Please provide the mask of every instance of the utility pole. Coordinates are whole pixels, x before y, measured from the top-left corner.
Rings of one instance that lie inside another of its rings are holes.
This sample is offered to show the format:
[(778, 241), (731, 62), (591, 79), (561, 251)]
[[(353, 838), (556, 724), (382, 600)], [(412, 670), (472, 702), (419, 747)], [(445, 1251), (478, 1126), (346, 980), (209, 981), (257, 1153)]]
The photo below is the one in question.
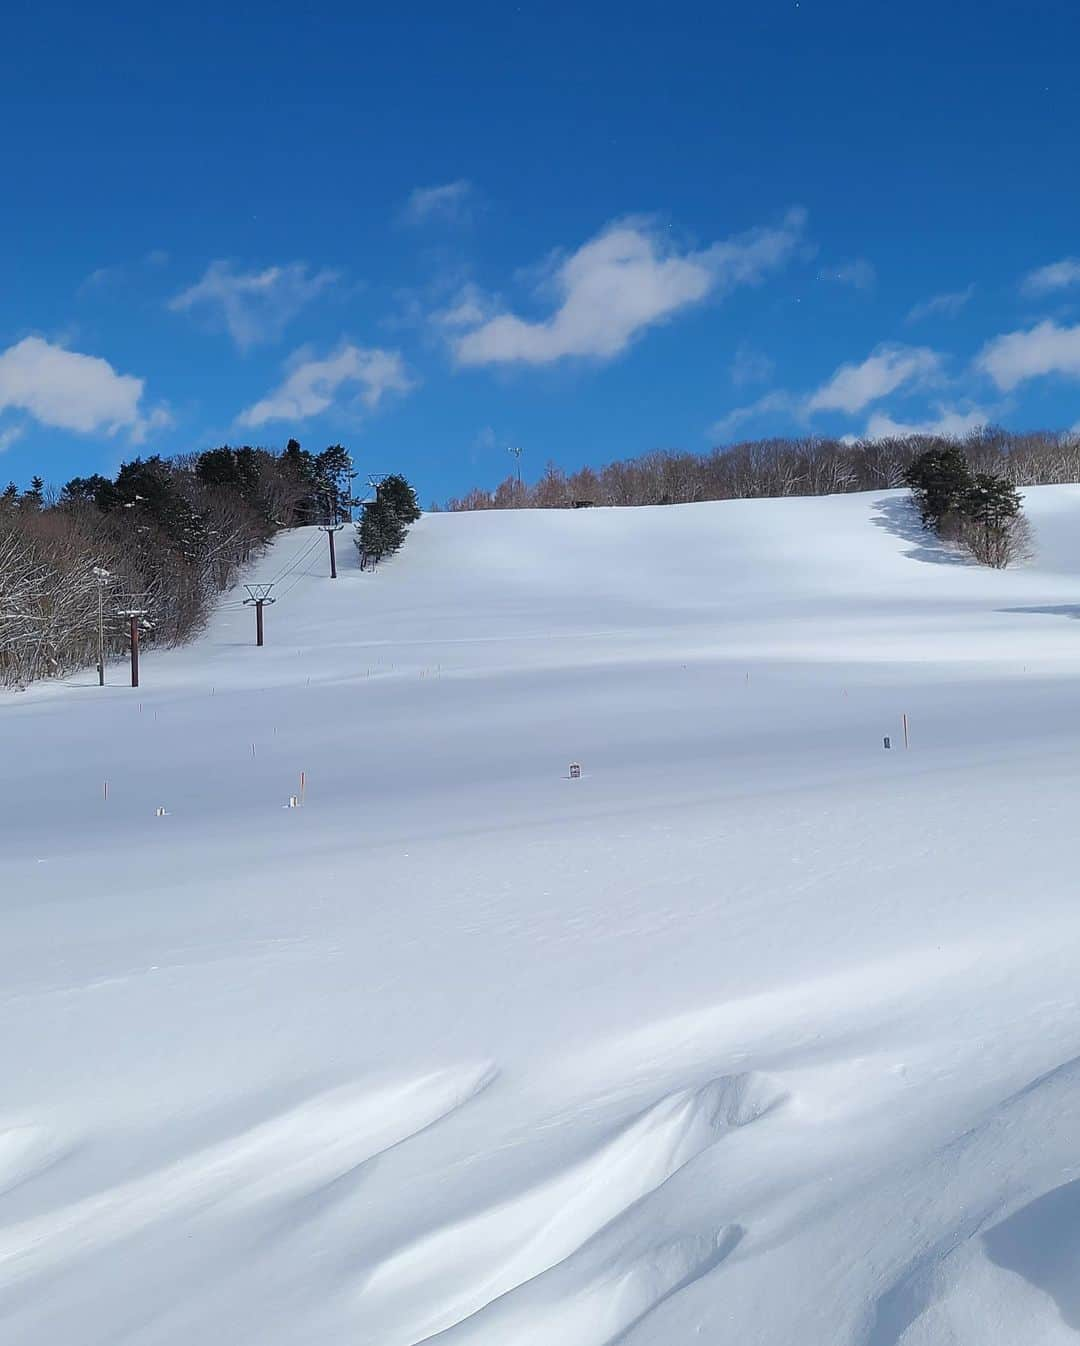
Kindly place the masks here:
[(343, 528), (343, 523), (336, 522), (328, 523), (317, 526), (328, 535), (330, 566), (330, 577), (336, 580), (337, 576), (335, 541), (335, 534)]
[(95, 566), (92, 572), (97, 580), (98, 590), (98, 668), (99, 686), (104, 686), (105, 680), (104, 637), (104, 591), (111, 578), (110, 572), (103, 567)]
[(131, 674), (131, 686), (136, 689), (139, 685), (139, 619), (147, 613), (148, 609), (144, 607), (126, 607), (118, 610), (118, 615), (129, 619)]
[(523, 447), (509, 447), (507, 451), (515, 458), (516, 462), (517, 494), (518, 501), (520, 502), (522, 495), (521, 464), (521, 458), (523, 451)]
[(273, 604), (277, 600), (269, 596), (274, 584), (262, 585), (244, 585), (250, 597), (244, 601), (244, 605), (254, 605), (256, 613), (256, 620), (257, 646), (261, 647), (264, 643), (263, 608), (266, 603)]

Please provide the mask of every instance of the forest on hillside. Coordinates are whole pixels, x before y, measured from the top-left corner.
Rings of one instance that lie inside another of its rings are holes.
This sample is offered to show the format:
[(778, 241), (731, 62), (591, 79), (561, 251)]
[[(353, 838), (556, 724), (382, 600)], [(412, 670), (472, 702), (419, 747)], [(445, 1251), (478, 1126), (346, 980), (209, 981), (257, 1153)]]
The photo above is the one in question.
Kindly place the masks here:
[(587, 467), (568, 473), (551, 462), (537, 481), (519, 481), (509, 474), (494, 490), (474, 489), (447, 502), (447, 510), (565, 508), (577, 505), (642, 506), (740, 498), (820, 495), (902, 487), (911, 465), (923, 454), (959, 448), (973, 473), (1002, 477), (1016, 487), (1080, 481), (1080, 433), (1044, 431), (1019, 433), (987, 427), (960, 439), (923, 435), (850, 442), (819, 437), (762, 439), (715, 448), (703, 454), (662, 450), (597, 468)]
[(59, 676), (98, 661), (100, 612), (106, 661), (126, 650), (127, 623), (118, 614), (121, 609), (146, 609), (141, 621), (145, 638), (171, 645), (189, 638), (204, 623), (216, 595), (234, 582), (240, 569), (280, 529), (342, 517), (351, 495), (351, 461), (340, 444), (313, 455), (291, 439), (283, 451), (222, 447), (170, 460), (152, 457), (124, 463), (114, 479), (99, 475), (69, 480), (58, 492), (48, 492), (39, 477), (22, 493), (11, 483), (0, 496), (0, 685), (24, 686), (36, 678)]

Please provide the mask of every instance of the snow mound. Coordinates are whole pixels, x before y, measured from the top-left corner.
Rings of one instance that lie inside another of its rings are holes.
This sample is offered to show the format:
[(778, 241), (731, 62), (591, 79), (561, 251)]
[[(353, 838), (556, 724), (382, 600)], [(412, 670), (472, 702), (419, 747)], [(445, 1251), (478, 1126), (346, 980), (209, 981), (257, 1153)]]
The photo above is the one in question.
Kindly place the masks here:
[[(589, 1271), (580, 1285), (581, 1273), (566, 1267), (554, 1280), (574, 1282), (573, 1299), (593, 1300), (597, 1256), (583, 1250), (601, 1230), (608, 1230), (608, 1245), (621, 1239), (611, 1227), (730, 1129), (750, 1124), (784, 1102), (784, 1094), (770, 1081), (748, 1074), (714, 1081), (695, 1089), (677, 1091), (656, 1102), (581, 1159), (507, 1201), (464, 1217), (391, 1255), (374, 1269), (362, 1290), (361, 1303), (373, 1337), (387, 1346), (409, 1346), (467, 1319), (471, 1324), (460, 1340), (482, 1340), (475, 1318), (496, 1334), (510, 1332), (516, 1340), (534, 1309), (527, 1307), (543, 1289), (519, 1293), (536, 1278), (573, 1258)], [(636, 1254), (628, 1281), (661, 1287), (649, 1302), (655, 1302), (716, 1253), (716, 1244), (692, 1240)], [(627, 1287), (619, 1295), (626, 1305), (637, 1305), (631, 1317), (644, 1313), (644, 1300)], [(575, 1334), (569, 1315), (561, 1324), (561, 1340), (593, 1339)], [(681, 1264), (679, 1248), (694, 1249)], [(682, 1269), (672, 1281), (668, 1275), (681, 1265)], [(617, 1255), (611, 1264), (617, 1269), (623, 1264)], [(483, 1313), (498, 1301), (498, 1311)]]

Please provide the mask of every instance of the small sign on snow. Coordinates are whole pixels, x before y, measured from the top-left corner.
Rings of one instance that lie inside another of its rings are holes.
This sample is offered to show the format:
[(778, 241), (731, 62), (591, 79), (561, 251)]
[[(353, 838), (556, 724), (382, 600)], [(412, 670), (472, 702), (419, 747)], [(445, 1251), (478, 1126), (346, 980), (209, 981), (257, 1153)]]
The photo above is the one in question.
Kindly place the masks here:
[(570, 764), (569, 769), (569, 779), (577, 779), (581, 777), (581, 765), (575, 762)]

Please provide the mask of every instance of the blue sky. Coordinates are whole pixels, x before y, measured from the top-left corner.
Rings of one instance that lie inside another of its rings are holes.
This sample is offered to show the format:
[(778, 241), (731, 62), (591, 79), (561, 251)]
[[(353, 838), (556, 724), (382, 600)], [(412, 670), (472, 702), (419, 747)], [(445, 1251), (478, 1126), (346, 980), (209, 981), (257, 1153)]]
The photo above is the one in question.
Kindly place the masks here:
[(1080, 17), (1072, 3), (930, 3), (578, 4), (229, 5), (15, 4), (5, 7), (0, 81), (0, 479), (65, 481), (142, 453), (181, 453), (223, 443), (349, 445), (362, 471), (405, 470), (427, 503), (507, 474), (507, 445), (521, 445), (532, 476), (550, 459), (567, 466), (770, 434), (882, 434), (897, 426), (1069, 428), (1080, 423), (1080, 84), (1074, 72)]

